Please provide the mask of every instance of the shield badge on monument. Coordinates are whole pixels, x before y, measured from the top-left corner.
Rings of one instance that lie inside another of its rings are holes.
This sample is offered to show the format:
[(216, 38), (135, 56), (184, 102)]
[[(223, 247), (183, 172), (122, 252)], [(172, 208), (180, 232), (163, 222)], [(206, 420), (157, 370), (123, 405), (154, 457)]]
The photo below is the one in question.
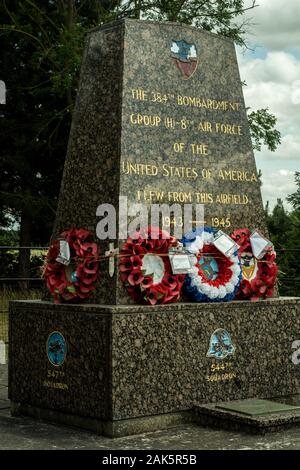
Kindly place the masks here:
[(235, 347), (232, 342), (230, 335), (224, 328), (219, 328), (212, 333), (210, 340), (209, 349), (207, 353), (207, 357), (212, 357), (216, 359), (223, 359), (230, 355), (233, 355), (235, 351)]
[(192, 77), (196, 70), (198, 65), (198, 60), (196, 47), (194, 44), (186, 42), (185, 40), (173, 40), (171, 48), (171, 56), (173, 62), (180, 71), (184, 79), (186, 80)]
[(251, 281), (256, 276), (257, 270), (258, 269), (257, 262), (252, 253), (250, 252), (243, 252), (241, 255), (241, 266), (242, 270), (243, 278), (249, 281)]

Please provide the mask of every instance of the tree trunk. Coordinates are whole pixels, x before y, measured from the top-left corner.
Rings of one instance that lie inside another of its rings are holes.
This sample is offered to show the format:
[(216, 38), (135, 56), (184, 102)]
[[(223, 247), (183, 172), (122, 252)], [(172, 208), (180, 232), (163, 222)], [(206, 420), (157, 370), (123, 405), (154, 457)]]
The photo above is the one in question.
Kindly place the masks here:
[[(31, 245), (31, 231), (32, 221), (31, 217), (27, 211), (24, 208), (21, 215), (20, 232), (20, 237), (19, 239), (20, 247), (27, 247)], [(20, 249), (19, 254), (19, 278), (30, 278), (30, 249)], [(19, 286), (23, 289), (28, 289), (28, 281), (20, 281)]]
[[(76, 21), (76, 10), (75, 1), (73, 0), (67, 0), (66, 10), (66, 16), (65, 25), (67, 30), (71, 31)], [(66, 94), (66, 98), (67, 104), (69, 107), (69, 111), (72, 112), (73, 102), (72, 91), (71, 87), (67, 89)]]
[(135, 12), (134, 16), (136, 19), (140, 19), (141, 7), (141, 0), (135, 0)]
[(67, 5), (66, 24), (67, 29), (71, 30), (74, 24), (75, 10), (75, 4), (74, 0), (68, 0)]

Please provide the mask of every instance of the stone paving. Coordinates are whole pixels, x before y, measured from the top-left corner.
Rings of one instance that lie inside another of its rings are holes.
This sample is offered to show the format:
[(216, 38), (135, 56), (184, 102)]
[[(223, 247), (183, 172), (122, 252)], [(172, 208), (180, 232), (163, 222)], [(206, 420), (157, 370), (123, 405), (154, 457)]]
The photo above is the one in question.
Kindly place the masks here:
[(162, 431), (122, 438), (112, 439), (107, 438), (72, 428), (44, 423), (24, 417), (14, 418), (9, 415), (9, 402), (7, 398), (7, 366), (0, 366), (0, 450), (19, 450), (23, 449), (30, 450), (45, 449), (53, 450), (64, 449), (97, 450), (216, 450), (231, 450), (235, 449), (246, 450), (252, 449), (263, 450), (300, 450), (300, 428), (291, 429), (283, 432), (268, 434), (264, 436), (250, 435), (239, 432), (232, 432), (200, 427), (196, 425), (186, 425)]

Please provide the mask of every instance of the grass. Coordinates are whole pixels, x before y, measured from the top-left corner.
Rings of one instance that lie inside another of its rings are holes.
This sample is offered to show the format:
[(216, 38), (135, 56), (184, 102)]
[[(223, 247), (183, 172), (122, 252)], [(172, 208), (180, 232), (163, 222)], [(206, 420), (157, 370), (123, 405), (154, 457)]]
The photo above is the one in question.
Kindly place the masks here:
[(38, 290), (25, 290), (15, 289), (4, 287), (0, 289), (0, 340), (3, 340), (4, 342), (8, 342), (8, 311), (9, 301), (14, 300), (33, 300), (41, 298), (41, 292)]

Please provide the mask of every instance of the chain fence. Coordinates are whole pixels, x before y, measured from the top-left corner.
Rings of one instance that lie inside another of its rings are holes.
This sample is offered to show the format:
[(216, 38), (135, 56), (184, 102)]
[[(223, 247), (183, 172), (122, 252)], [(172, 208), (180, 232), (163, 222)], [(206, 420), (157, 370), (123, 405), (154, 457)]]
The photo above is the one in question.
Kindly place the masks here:
[[(12, 300), (38, 298), (40, 295), (40, 290), (43, 280), (40, 273), (40, 268), (43, 263), (44, 254), (48, 251), (48, 247), (32, 246), (0, 246), (0, 335), (0, 364), (5, 364), (7, 361), (7, 354), (9, 338), (8, 333), (8, 314), (9, 302)], [(29, 277), (18, 277), (19, 265), (18, 259), (20, 250), (30, 250), (30, 260)]]

